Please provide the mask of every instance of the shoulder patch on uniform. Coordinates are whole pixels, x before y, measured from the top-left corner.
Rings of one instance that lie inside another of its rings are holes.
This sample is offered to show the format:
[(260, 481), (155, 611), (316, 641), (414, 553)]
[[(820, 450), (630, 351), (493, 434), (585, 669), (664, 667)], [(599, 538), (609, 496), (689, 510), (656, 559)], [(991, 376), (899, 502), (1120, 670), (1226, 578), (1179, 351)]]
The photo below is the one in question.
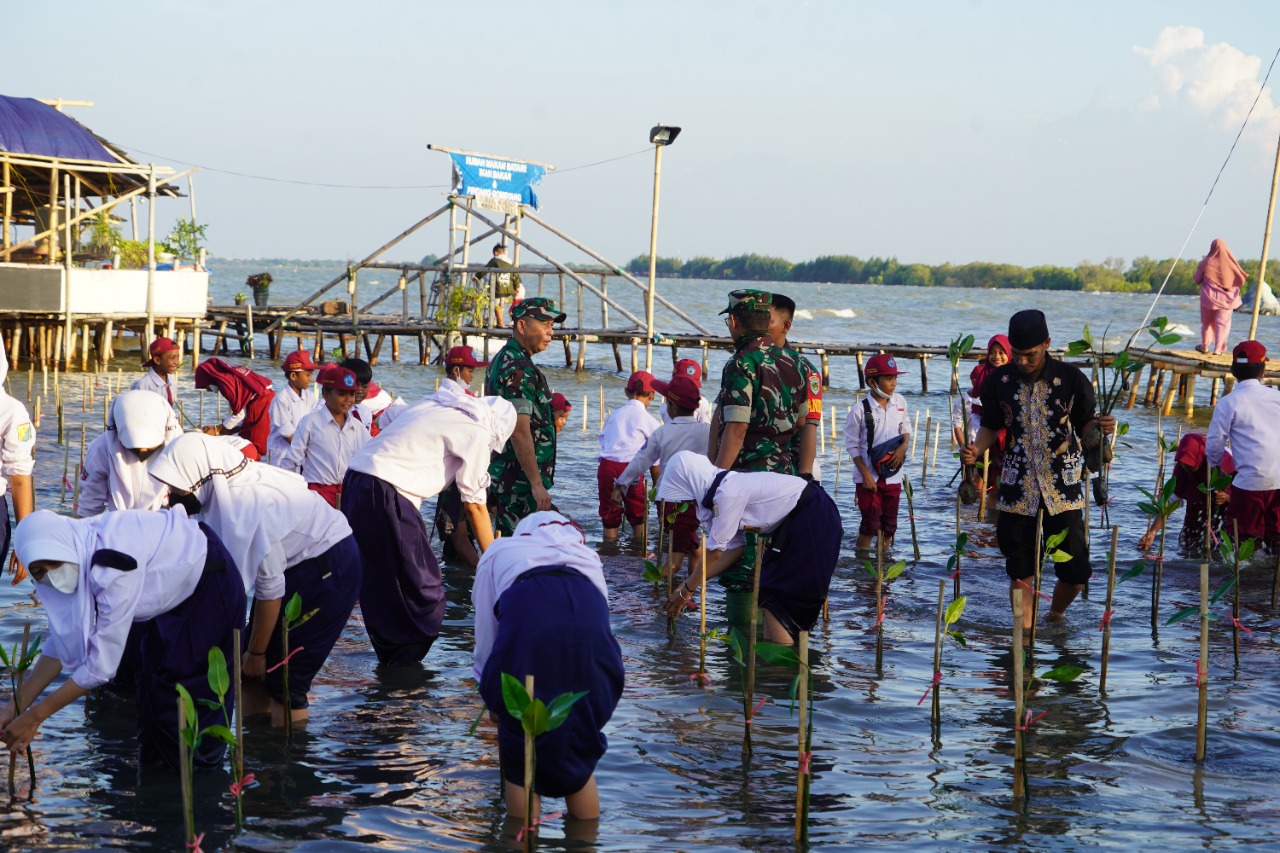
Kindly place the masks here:
[(24, 442), (32, 440), (34, 437), (34, 430), (31, 423), (27, 422), (18, 426), (17, 431), (18, 440)]
[(104, 567), (126, 572), (135, 570), (138, 566), (137, 560), (129, 555), (113, 549), (98, 549), (92, 556), (91, 565)]
[(811, 374), (809, 378), (809, 389), (811, 394), (817, 395), (821, 394), (821, 378), (816, 374)]

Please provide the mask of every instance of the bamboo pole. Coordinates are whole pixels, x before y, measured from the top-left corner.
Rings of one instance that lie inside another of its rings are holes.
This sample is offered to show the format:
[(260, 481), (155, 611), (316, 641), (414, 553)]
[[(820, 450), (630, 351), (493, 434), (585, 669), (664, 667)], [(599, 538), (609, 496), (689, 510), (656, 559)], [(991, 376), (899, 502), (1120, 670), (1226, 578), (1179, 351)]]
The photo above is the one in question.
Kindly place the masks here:
[(599, 424), (601, 429), (603, 429), (606, 417), (605, 408), (605, 400), (603, 386), (602, 382), (599, 386)]
[[(700, 564), (700, 649), (699, 674), (705, 677), (706, 633), (707, 564), (706, 533), (701, 535)], [(699, 678), (700, 684), (705, 684), (706, 678)]]
[(953, 575), (953, 600), (958, 599), (961, 594), (961, 569), (962, 549), (959, 545), (961, 532), (961, 501), (959, 493), (957, 491), (955, 504), (956, 514), (956, 538), (957, 546), (955, 555), (956, 559), (955, 568)]
[(934, 425), (934, 430), (932, 456), (930, 467), (931, 473), (936, 473), (936, 463), (938, 448), (940, 441), (940, 431), (942, 423), (941, 420)]
[(180, 788), (187, 849), (192, 849), (195, 837), (193, 811), (193, 795), (190, 763), (187, 745), (183, 732), (186, 717), (183, 696), (176, 696), (177, 708), (177, 717), (179, 729), (178, 740), (180, 775)]
[(1249, 334), (1249, 340), (1255, 340), (1260, 310), (1262, 289), (1266, 280), (1266, 270), (1273, 219), (1277, 195), (1277, 187), (1280, 182), (1280, 140), (1277, 144), (1276, 162), (1273, 171), (1273, 177), (1266, 219), (1258, 280), (1255, 286), (1255, 295)]
[(1035, 568), (1033, 577), (1032, 602), (1032, 619), (1029, 637), (1029, 646), (1034, 649), (1037, 630), (1042, 568), (1044, 559), (1043, 552), (1043, 520), (1044, 512), (1043, 508), (1038, 511), (1036, 522), (1034, 554)]
[(980, 495), (979, 516), (980, 523), (985, 523), (987, 518), (987, 508), (988, 492), (991, 484), (990, 475), (990, 452), (987, 448), (983, 454), (982, 486)]
[(1271, 591), (1271, 608), (1273, 612), (1277, 607), (1277, 598), (1280, 591), (1280, 548), (1276, 552)]
[(798, 760), (799, 770), (797, 778), (795, 838), (802, 845), (807, 841), (808, 831), (811, 746), (809, 716), (811, 712), (808, 701), (809, 685), (808, 651), (809, 635), (807, 631), (800, 631), (799, 636), (799, 681), (797, 690), (799, 711), (798, 716)]
[(940, 701), (939, 697), (940, 689), (941, 657), (945, 592), (945, 579), (939, 579), (937, 612), (933, 663), (931, 717), (932, 723), (936, 726), (940, 724)]
[(884, 548), (883, 538), (877, 535), (876, 585), (875, 589), (876, 605), (876, 648), (875, 669), (878, 676), (883, 676), (883, 623), (885, 611), (884, 590), (884, 568), (883, 564)]
[[(1232, 631), (1234, 663), (1238, 669), (1240, 662), (1240, 638), (1239, 634), (1240, 600), (1240, 569), (1238, 521), (1233, 520), (1233, 567), (1234, 590), (1232, 609)], [(1206, 561), (1210, 558), (1206, 552)]]
[(1111, 632), (1110, 622), (1112, 617), (1117, 551), (1119, 531), (1119, 525), (1113, 525), (1111, 531), (1111, 540), (1108, 560), (1106, 598), (1101, 626), (1102, 632), (1101, 671), (1099, 693), (1104, 695), (1106, 690), (1106, 683), (1109, 665), (1109, 655)]
[[(914, 558), (914, 562), (918, 563), (921, 559), (921, 555), (917, 533), (916, 521), (914, 516), (913, 489), (911, 486), (909, 477), (904, 476), (903, 482), (908, 502), (909, 518)], [(1277, 573), (1280, 574), (1280, 568)]]
[(1204, 561), (1200, 566), (1200, 648), (1197, 669), (1198, 702), (1197, 721), (1196, 762), (1204, 761), (1206, 750), (1207, 706), (1209, 644), (1209, 563)]
[(1013, 621), (1013, 644), (1012, 651), (1015, 706), (1014, 757), (1014, 799), (1022, 799), (1026, 793), (1024, 740), (1025, 698), (1024, 670), (1025, 662), (1025, 653), (1023, 647), (1023, 589), (1015, 588), (1012, 593)]
[(927, 487), (928, 466), (930, 434), (932, 427), (932, 416), (931, 410), (926, 413), (925, 442), (923, 452), (921, 471), (921, 487)]
[(759, 606), (759, 588), (763, 554), (768, 545), (767, 537), (760, 534), (759, 529), (747, 527), (743, 530), (755, 536), (755, 547), (751, 601), (751, 607), (749, 618), (747, 687), (745, 705), (745, 730), (744, 751), (749, 756), (752, 750), (750, 725), (752, 714), (751, 708), (755, 690), (756, 636), (758, 628)]
[[(526, 731), (524, 738), (524, 774), (525, 804), (524, 839), (525, 849), (530, 851), (534, 849), (534, 842), (533, 837), (536, 830), (536, 823), (534, 814), (535, 756), (535, 738)], [(525, 676), (525, 689), (531, 704), (534, 697), (534, 677), (531, 673)]]

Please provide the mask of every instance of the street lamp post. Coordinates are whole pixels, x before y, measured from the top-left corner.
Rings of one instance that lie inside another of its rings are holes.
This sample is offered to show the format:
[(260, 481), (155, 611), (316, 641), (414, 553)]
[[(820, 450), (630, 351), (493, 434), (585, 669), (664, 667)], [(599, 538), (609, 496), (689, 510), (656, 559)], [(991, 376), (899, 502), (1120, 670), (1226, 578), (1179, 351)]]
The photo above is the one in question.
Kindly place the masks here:
[(649, 262), (648, 287), (646, 297), (646, 370), (652, 372), (656, 266), (656, 247), (658, 220), (661, 163), (662, 149), (673, 142), (681, 131), (680, 127), (663, 126), (659, 123), (650, 130), (649, 140), (655, 149), (654, 179)]

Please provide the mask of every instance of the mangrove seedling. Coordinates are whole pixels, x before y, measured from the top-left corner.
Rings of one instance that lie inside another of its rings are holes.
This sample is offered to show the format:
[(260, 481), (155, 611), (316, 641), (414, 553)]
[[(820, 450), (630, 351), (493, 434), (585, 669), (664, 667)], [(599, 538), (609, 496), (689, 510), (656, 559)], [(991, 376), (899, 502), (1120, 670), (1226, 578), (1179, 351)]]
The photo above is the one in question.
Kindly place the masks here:
[(302, 600), (300, 594), (295, 592), (286, 604), (283, 614), (281, 644), (282, 660), (268, 671), (269, 672), (278, 667), (283, 667), (282, 679), (283, 723), (286, 741), (291, 740), (293, 730), (289, 675), (289, 660), (299, 649), (289, 649), (289, 632), (307, 622), (318, 613), (318, 608), (302, 614)]
[(521, 722), (525, 738), (525, 820), (521, 838), (531, 847), (531, 837), (539, 821), (534, 818), (533, 811), (536, 758), (534, 744), (537, 737), (560, 727), (567, 719), (573, 705), (587, 695), (588, 691), (565, 693), (554, 698), (548, 705), (533, 695), (534, 676), (528, 675), (523, 686), (518, 679), (507, 673), (501, 673), (503, 703), (509, 715)]
[[(8, 674), (14, 706), (21, 711), (23, 707), (21, 693), (26, 674), (41, 653), (41, 638), (37, 637), (35, 643), (29, 646), (30, 624), (24, 626), (21, 648), (16, 644), (7, 651), (0, 644), (0, 660)], [(17, 753), (11, 752), (9, 758), (8, 784), (10, 800), (16, 799), (16, 777)], [(36, 785), (36, 779), (33, 752), (29, 744), (26, 749), (29, 777), (29, 799), (33, 799)]]
[[(179, 771), (187, 849), (199, 846), (204, 834), (196, 835), (194, 821), (194, 764), (196, 751), (207, 735), (235, 748), (235, 737), (228, 725), (216, 724), (200, 729), (196, 708), (196, 702), (186, 687), (180, 682), (175, 685), (178, 697), (179, 753)], [(207, 677), (210, 687), (219, 698), (219, 703), (201, 699), (201, 704), (207, 707), (221, 707), (226, 720), (225, 695), (229, 685), (225, 657), (220, 648), (212, 647), (208, 655), (209, 665)]]
[[(959, 361), (968, 354), (974, 345), (974, 335), (957, 336), (949, 343), (947, 356), (952, 368), (952, 377), (949, 398), (949, 411), (955, 411), (955, 396), (959, 391)], [(978, 495), (977, 490), (973, 483), (973, 467), (961, 465), (961, 483), (959, 489), (960, 500), (967, 506), (977, 501)], [(969, 444), (968, 418), (962, 408), (960, 420), (964, 446)]]
[[(1159, 606), (1168, 517), (1181, 506), (1182, 500), (1174, 498), (1175, 478), (1170, 478), (1155, 494), (1139, 487), (1139, 489), (1148, 499), (1138, 504), (1140, 511), (1159, 522), (1159, 550), (1154, 559), (1155, 568), (1152, 580), (1152, 623), (1154, 627)], [(1164, 444), (1162, 436), (1159, 440)]]

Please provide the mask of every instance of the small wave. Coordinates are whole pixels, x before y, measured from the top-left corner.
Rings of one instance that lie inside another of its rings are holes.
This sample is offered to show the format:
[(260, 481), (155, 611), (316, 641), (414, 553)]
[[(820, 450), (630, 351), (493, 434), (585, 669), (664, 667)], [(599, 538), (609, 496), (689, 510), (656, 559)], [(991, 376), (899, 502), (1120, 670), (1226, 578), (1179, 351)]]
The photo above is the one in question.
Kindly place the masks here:
[(1179, 323), (1176, 323), (1169, 326), (1166, 331), (1168, 332), (1186, 336), (1194, 334), (1193, 330), (1187, 325)]
[(819, 309), (815, 310), (805, 309), (798, 309), (795, 313), (795, 318), (809, 320), (819, 317), (850, 318), (855, 318), (857, 315), (854, 309), (846, 308), (838, 309)]

